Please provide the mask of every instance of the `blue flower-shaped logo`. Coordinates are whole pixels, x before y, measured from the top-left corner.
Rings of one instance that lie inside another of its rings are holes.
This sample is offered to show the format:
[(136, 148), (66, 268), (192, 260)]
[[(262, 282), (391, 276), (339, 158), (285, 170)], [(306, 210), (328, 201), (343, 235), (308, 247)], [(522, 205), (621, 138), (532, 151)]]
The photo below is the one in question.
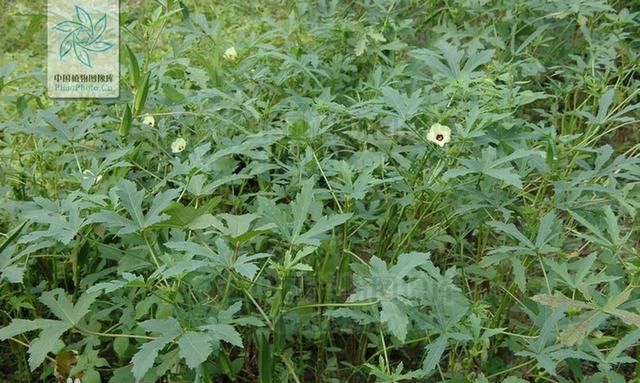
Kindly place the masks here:
[(89, 52), (104, 52), (112, 48), (112, 44), (101, 39), (107, 25), (107, 17), (106, 13), (96, 22), (94, 23), (89, 13), (79, 6), (75, 6), (77, 20), (65, 21), (59, 23), (54, 26), (54, 30), (65, 33), (67, 33), (60, 45), (59, 54), (61, 60), (73, 50), (76, 58), (84, 65), (91, 68), (91, 60)]

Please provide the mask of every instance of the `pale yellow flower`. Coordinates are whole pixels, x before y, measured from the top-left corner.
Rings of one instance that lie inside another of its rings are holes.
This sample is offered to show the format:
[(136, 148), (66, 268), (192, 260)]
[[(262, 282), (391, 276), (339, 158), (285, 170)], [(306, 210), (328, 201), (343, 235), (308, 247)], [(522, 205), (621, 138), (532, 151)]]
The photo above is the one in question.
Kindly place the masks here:
[(186, 147), (186, 142), (187, 141), (182, 138), (176, 138), (171, 145), (172, 152), (175, 153), (179, 153), (183, 151)]
[(442, 125), (438, 123), (434, 123), (427, 134), (427, 139), (432, 142), (442, 147), (450, 141), (451, 135), (451, 130), (448, 126)]
[(155, 120), (153, 116), (149, 115), (143, 118), (143, 124), (147, 125), (152, 127), (155, 126)]
[(238, 55), (237, 52), (234, 47), (230, 47), (224, 52), (223, 57), (224, 59), (230, 61), (234, 61), (236, 60)]

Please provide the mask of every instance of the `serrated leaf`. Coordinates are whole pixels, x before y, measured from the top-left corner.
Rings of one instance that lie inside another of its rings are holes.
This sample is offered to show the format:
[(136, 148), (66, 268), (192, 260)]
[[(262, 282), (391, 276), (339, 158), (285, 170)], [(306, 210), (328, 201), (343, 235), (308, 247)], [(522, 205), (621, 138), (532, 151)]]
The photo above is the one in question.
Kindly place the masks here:
[(357, 41), (357, 42), (354, 48), (354, 53), (356, 56), (360, 56), (365, 52), (367, 45), (367, 39), (366, 35), (363, 34)]
[(28, 221), (25, 221), (16, 228), (11, 232), (6, 234), (6, 238), (0, 246), (0, 254), (1, 254), (7, 249), (9, 245), (17, 239), (19, 235), (26, 225)]
[(180, 274), (192, 272), (203, 267), (210, 266), (209, 262), (194, 260), (189, 260), (185, 261), (181, 261), (177, 262), (174, 266), (168, 268), (161, 274), (166, 278), (170, 278)]
[(634, 346), (636, 342), (640, 339), (640, 329), (627, 333), (622, 339), (621, 338), (614, 348), (613, 347), (607, 356), (605, 360), (612, 362), (622, 354), (625, 350)]
[(626, 324), (635, 326), (640, 328), (640, 315), (625, 310), (619, 309), (606, 309), (605, 312), (615, 316), (622, 320)]
[(409, 272), (422, 265), (430, 261), (430, 253), (410, 252), (412, 253), (404, 253), (399, 255), (396, 263), (389, 271), (393, 275), (398, 278), (404, 278)]
[(425, 374), (429, 374), (435, 369), (445, 351), (448, 344), (448, 338), (442, 333), (435, 341), (428, 346), (429, 351), (425, 359), (424, 359), (422, 368)]
[(511, 260), (513, 271), (514, 280), (516, 283), (520, 291), (524, 293), (526, 292), (526, 272), (525, 268), (522, 263), (518, 258), (514, 257)]
[(89, 311), (90, 305), (94, 302), (98, 295), (97, 293), (84, 293), (78, 300), (75, 306), (73, 304), (68, 298), (62, 289), (55, 289), (55, 290), (44, 292), (39, 300), (49, 308), (52, 313), (62, 320), (72, 325), (76, 325)]
[(206, 330), (210, 333), (213, 338), (224, 341), (238, 347), (243, 348), (243, 344), (241, 335), (238, 332), (232, 325), (226, 324), (212, 324), (210, 325), (205, 325), (200, 327), (201, 329)]
[(487, 224), (511, 236), (519, 241), (523, 245), (531, 249), (535, 248), (534, 244), (516, 228), (516, 226), (508, 222), (508, 224), (496, 221), (491, 221), (487, 223)]
[(264, 253), (258, 253), (260, 254), (249, 255), (242, 255), (236, 259), (233, 263), (233, 267), (238, 273), (251, 280), (252, 280), (259, 269), (259, 267), (252, 262), (258, 259), (266, 258), (272, 255)]
[(320, 243), (320, 236), (326, 232), (342, 224), (352, 217), (352, 213), (346, 214), (339, 214), (321, 217), (310, 229), (300, 236), (294, 238), (292, 242), (294, 244), (305, 244), (314, 246), (318, 246)]
[(168, 208), (171, 204), (180, 194), (179, 190), (175, 189), (171, 189), (166, 191), (159, 193), (155, 196), (149, 209), (145, 215), (144, 218), (143, 228), (147, 228), (157, 223), (167, 220), (170, 216), (161, 213)]
[(258, 204), (259, 212), (262, 216), (274, 224), (275, 224), (282, 237), (286, 240), (291, 240), (291, 233), (286, 213), (276, 205), (274, 201), (263, 197), (259, 195), (258, 199)]
[(117, 290), (127, 285), (127, 281), (114, 280), (114, 281), (98, 283), (88, 288), (86, 292), (90, 293), (98, 292), (103, 293), (109, 293)]
[(531, 299), (541, 304), (549, 306), (556, 308), (561, 306), (566, 305), (573, 308), (588, 309), (593, 309), (594, 307), (584, 302), (572, 299), (565, 296), (560, 293), (556, 293), (555, 295), (543, 294), (534, 295)]
[(11, 337), (14, 337), (23, 333), (41, 329), (45, 329), (55, 327), (67, 323), (62, 321), (57, 320), (41, 319), (30, 320), (20, 319), (13, 319), (9, 325), (2, 328), (0, 328), (0, 340), (5, 340)]
[(540, 249), (552, 239), (556, 236), (552, 234), (552, 226), (556, 219), (556, 216), (554, 212), (547, 213), (540, 221), (540, 224), (535, 242), (536, 248)]
[(144, 215), (142, 209), (142, 205), (144, 198), (144, 190), (137, 190), (135, 183), (125, 179), (118, 181), (116, 194), (120, 197), (120, 202), (125, 208), (129, 214), (136, 226), (141, 230), (144, 226)]
[(518, 189), (522, 189), (523, 185), (519, 175), (515, 173), (511, 167), (506, 168), (493, 168), (484, 170), (483, 173), (491, 177), (501, 180), (510, 185), (517, 187)]
[(222, 257), (216, 253), (208, 247), (192, 242), (183, 241), (181, 242), (169, 242), (165, 243), (165, 247), (179, 251), (183, 251), (192, 256), (200, 256), (212, 261), (216, 264), (223, 266), (228, 266), (223, 261)]
[(38, 338), (35, 339), (31, 344), (29, 348), (29, 363), (31, 371), (33, 371), (41, 365), (48, 353), (54, 351), (62, 334), (68, 330), (71, 326), (66, 323), (59, 323), (59, 324), (42, 330)]
[(228, 214), (220, 214), (218, 217), (222, 218), (226, 223), (226, 225), (222, 225), (220, 221), (216, 220), (211, 220), (211, 224), (223, 234), (232, 238), (237, 238), (248, 232), (252, 222), (256, 220), (259, 216), (255, 214), (234, 215)]
[(133, 366), (131, 370), (137, 382), (140, 381), (153, 366), (155, 360), (160, 350), (161, 350), (174, 339), (166, 337), (162, 337), (155, 340), (147, 342), (140, 347), (139, 351), (135, 354), (131, 360)]
[(291, 235), (294, 243), (301, 231), (306, 220), (313, 201), (313, 186), (315, 182), (313, 178), (312, 178), (305, 181), (302, 186), (302, 190), (297, 195), (295, 200), (291, 204), (291, 209), (293, 213), (294, 219)]
[(144, 376), (153, 366), (155, 360), (159, 352), (168, 344), (177, 338), (182, 331), (179, 322), (174, 318), (170, 318), (165, 320), (159, 320), (155, 319), (142, 322), (140, 324), (146, 331), (151, 332), (160, 333), (161, 336), (142, 345), (137, 353), (133, 357), (131, 361), (133, 365), (132, 372), (137, 382), (140, 381)]
[(195, 369), (199, 366), (206, 360), (213, 350), (211, 346), (209, 337), (205, 334), (197, 332), (188, 331), (178, 340), (179, 354), (190, 368)]
[(104, 211), (95, 213), (88, 217), (87, 222), (90, 223), (99, 223), (104, 224), (108, 228), (114, 231), (116, 235), (122, 235), (134, 233), (138, 231), (138, 226), (132, 221), (112, 211)]
[(394, 336), (403, 342), (406, 338), (409, 321), (407, 314), (394, 303), (391, 301), (384, 301), (381, 303), (382, 309), (380, 313), (380, 321), (387, 324), (386, 325)]
[(588, 334), (604, 322), (608, 317), (606, 314), (595, 311), (589, 311), (583, 314), (583, 319), (578, 322), (579, 323), (569, 325), (562, 333), (560, 339), (563, 345), (571, 346), (582, 343)]

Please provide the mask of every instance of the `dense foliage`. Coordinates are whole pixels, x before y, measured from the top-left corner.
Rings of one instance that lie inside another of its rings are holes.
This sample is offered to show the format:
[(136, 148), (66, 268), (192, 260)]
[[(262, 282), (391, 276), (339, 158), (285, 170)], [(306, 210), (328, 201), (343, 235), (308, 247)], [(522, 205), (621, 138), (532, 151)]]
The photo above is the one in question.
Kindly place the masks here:
[(632, 382), (639, 375), (640, 325), (639, 257), (640, 157), (640, 3), (629, 1), (579, 0), (326, 1), (121, 1), (121, 97), (116, 100), (52, 100), (46, 97), (45, 70), (46, 41), (44, 1), (5, 0), (0, 20), (0, 254), (0, 377), (11, 382), (131, 382)]

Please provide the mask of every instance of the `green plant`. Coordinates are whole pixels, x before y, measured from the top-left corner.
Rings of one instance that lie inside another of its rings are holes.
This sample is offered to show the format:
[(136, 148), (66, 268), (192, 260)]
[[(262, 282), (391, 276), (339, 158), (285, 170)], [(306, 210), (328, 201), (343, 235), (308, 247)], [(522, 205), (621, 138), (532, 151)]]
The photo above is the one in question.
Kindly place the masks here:
[(44, 95), (44, 2), (12, 1), (0, 18), (0, 181), (0, 380), (27, 382), (80, 379), (84, 382), (434, 382), (632, 382), (637, 380), (640, 315), (638, 307), (640, 160), (638, 52), (640, 8), (632, 1), (385, 1), (206, 2), (163, 0), (122, 4), (121, 97), (114, 100), (51, 100)]

